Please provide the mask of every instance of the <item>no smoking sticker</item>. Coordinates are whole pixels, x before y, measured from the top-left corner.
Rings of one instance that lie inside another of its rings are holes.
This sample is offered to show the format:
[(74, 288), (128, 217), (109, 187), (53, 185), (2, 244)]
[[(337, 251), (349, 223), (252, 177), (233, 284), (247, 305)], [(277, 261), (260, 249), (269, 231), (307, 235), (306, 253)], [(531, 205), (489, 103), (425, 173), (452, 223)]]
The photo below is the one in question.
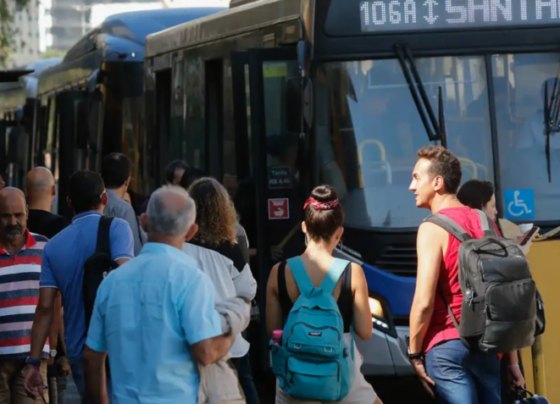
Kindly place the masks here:
[(288, 198), (281, 198), (277, 199), (268, 199), (268, 214), (269, 220), (276, 220), (289, 219), (289, 202)]

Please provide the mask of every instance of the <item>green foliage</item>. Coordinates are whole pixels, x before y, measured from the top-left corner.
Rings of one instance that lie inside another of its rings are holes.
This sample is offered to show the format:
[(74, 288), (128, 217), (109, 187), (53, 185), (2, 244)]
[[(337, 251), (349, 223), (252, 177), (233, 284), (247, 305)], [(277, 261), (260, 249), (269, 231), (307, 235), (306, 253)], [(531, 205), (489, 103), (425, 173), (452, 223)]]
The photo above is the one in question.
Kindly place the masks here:
[[(0, 68), (4, 67), (8, 60), (10, 53), (10, 49), (15, 45), (13, 37), (15, 32), (17, 32), (17, 28), (14, 24), (14, 12), (25, 8), (31, 0), (0, 0)], [(20, 46), (24, 46), (23, 42), (22, 44), (17, 44)]]
[(41, 54), (41, 58), (44, 59), (54, 58), (59, 57), (64, 57), (66, 54), (66, 52), (58, 49), (50, 48)]

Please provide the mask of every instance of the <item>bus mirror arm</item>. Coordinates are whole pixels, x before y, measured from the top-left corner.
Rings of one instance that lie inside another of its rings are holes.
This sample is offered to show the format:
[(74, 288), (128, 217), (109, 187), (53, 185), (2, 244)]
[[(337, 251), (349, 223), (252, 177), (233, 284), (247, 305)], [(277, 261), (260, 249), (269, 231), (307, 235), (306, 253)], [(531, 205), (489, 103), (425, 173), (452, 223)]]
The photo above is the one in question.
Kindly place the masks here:
[(310, 42), (305, 40), (303, 41), (299, 41), (297, 45), (297, 53), (298, 65), (301, 77), (303, 78), (307, 77), (307, 71), (306, 67), (309, 59), (311, 47)]
[(88, 79), (88, 92), (93, 93), (96, 89), (98, 85), (103, 84), (105, 73), (103, 70), (96, 69), (91, 75)]

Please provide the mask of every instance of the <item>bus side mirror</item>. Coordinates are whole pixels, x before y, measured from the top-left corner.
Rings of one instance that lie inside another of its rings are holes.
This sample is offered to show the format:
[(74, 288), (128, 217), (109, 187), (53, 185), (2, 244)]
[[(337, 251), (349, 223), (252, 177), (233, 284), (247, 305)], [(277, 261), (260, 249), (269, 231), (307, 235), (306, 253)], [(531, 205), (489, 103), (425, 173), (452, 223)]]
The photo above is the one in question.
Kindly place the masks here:
[(298, 77), (296, 78), (289, 78), (286, 83), (285, 112), (286, 110), (286, 129), (288, 133), (305, 134), (312, 125), (313, 117), (313, 88), (311, 79)]

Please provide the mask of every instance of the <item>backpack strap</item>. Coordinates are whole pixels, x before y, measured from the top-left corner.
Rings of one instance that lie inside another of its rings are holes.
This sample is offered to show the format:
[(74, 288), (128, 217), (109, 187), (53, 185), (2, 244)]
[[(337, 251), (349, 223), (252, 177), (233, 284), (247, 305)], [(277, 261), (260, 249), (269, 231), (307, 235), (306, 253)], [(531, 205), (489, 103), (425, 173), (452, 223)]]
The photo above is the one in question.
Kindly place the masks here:
[(464, 242), (473, 238), (459, 225), (452, 219), (447, 216), (440, 214), (433, 214), (425, 219), (424, 222), (429, 222), (434, 224), (442, 228), (451, 234), (460, 241)]
[(325, 294), (330, 295), (332, 294), (341, 276), (350, 263), (349, 261), (340, 259), (335, 257), (330, 267), (322, 282), (321, 287), (322, 290)]
[(112, 222), (114, 218), (112, 217), (101, 216), (99, 223), (97, 236), (96, 253), (105, 253), (111, 256), (110, 239), (110, 230)]
[(288, 259), (287, 262), (289, 266), (295, 281), (302, 295), (309, 296), (315, 288), (308, 275), (305, 268), (303, 262), (299, 256), (292, 258)]
[(492, 220), (487, 214), (480, 210), (476, 209), (476, 211), (480, 217), (481, 225), (485, 237), (494, 236), (498, 235), (497, 234)]

